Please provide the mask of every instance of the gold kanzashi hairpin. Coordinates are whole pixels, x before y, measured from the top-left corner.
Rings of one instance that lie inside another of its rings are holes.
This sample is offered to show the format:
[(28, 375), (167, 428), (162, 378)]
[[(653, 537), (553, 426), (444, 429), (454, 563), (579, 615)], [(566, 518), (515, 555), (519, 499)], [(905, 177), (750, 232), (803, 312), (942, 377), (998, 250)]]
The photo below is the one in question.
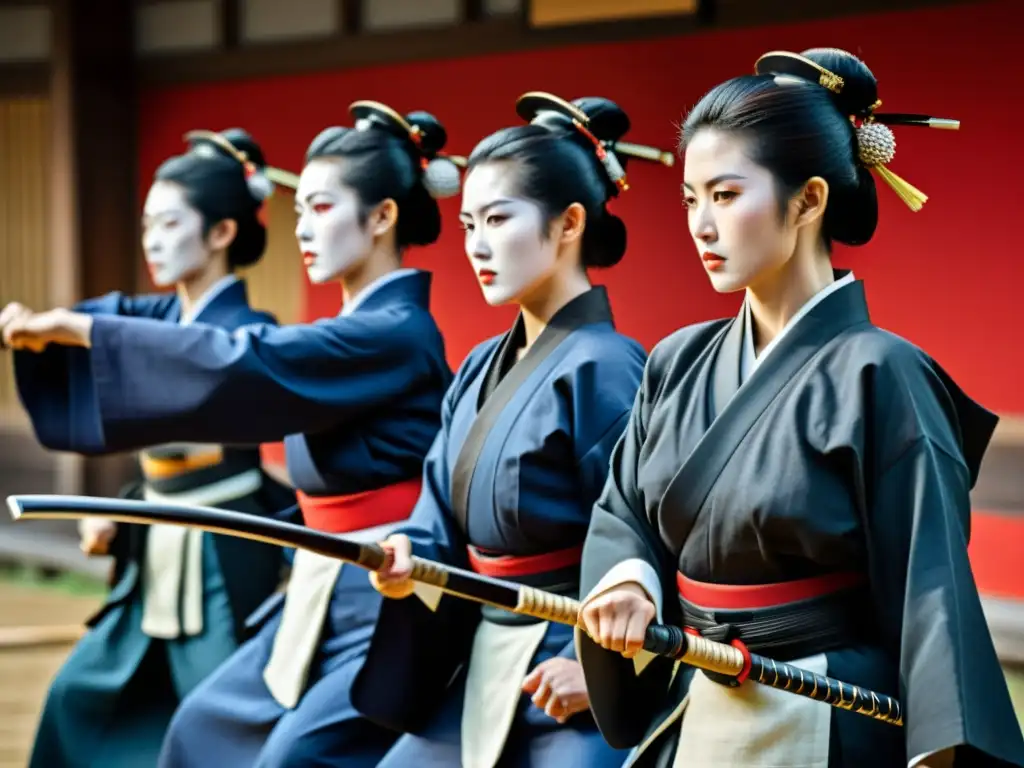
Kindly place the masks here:
[[(895, 136), (889, 126), (894, 125), (920, 126), (946, 130), (959, 130), (959, 120), (932, 117), (927, 115), (897, 113), (885, 114), (876, 112), (883, 102), (876, 100), (865, 113), (849, 116), (856, 130), (859, 162), (877, 175), (890, 186), (912, 211), (919, 212), (928, 199), (927, 195), (888, 168), (894, 157), (896, 146)], [(755, 73), (789, 76), (816, 83), (836, 94), (842, 93), (845, 85), (843, 78), (802, 55), (785, 51), (772, 51), (761, 56), (755, 64)]]
[(516, 106), (517, 114), (528, 122), (534, 122), (542, 112), (555, 112), (569, 119), (574, 128), (594, 146), (595, 154), (610, 180), (623, 192), (629, 189), (625, 171), (617, 155), (658, 163), (668, 167), (673, 166), (675, 158), (672, 153), (654, 147), (619, 141), (599, 140), (590, 129), (590, 118), (580, 107), (553, 94), (539, 91), (532, 91), (523, 94), (517, 99)]

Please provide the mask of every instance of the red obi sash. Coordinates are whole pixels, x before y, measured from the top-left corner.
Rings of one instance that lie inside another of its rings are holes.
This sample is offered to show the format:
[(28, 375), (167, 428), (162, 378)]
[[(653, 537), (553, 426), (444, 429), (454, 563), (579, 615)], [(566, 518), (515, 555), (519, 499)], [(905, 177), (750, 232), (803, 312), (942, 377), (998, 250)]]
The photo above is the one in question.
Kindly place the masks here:
[(407, 519), (419, 498), (422, 482), (420, 477), (372, 490), (353, 494), (332, 496), (310, 496), (300, 491), (296, 494), (305, 524), (311, 528), (330, 533), (341, 534), (401, 522)]
[(864, 583), (867, 579), (863, 573), (845, 572), (786, 582), (754, 585), (731, 585), (696, 582), (677, 572), (677, 586), (680, 597), (696, 606), (726, 610), (745, 610), (774, 607), (827, 595)]
[(472, 546), (467, 547), (470, 567), (475, 573), (496, 578), (515, 578), (551, 572), (580, 564), (583, 548), (582, 544), (575, 547), (529, 556), (496, 555)]

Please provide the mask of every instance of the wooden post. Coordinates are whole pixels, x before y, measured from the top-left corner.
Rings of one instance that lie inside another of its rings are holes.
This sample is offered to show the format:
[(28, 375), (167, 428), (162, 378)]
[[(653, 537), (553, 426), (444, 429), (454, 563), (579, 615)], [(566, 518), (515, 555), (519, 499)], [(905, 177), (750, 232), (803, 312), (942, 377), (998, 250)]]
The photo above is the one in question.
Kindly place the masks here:
[[(84, 297), (99, 295), (114, 290), (134, 291), (139, 260), (137, 182), (137, 105), (132, 0), (52, 0), (52, 63), (51, 86), (53, 137), (51, 251), (49, 257), (51, 299), (54, 304), (67, 306)], [(123, 457), (98, 460), (61, 459), (65, 466), (59, 483), (65, 490), (112, 496), (126, 479), (131, 467)]]

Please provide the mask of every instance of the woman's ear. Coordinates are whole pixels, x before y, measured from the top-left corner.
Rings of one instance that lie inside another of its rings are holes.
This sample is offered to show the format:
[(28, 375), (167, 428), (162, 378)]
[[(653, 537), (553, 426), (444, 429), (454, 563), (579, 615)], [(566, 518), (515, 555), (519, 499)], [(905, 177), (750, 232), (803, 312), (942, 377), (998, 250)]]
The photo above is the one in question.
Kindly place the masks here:
[(586, 224), (586, 211), (582, 204), (575, 202), (567, 207), (563, 213), (552, 225), (556, 228), (553, 234), (563, 246), (582, 239)]
[(206, 238), (207, 247), (211, 252), (226, 251), (236, 238), (238, 231), (238, 226), (236, 221), (232, 219), (223, 219), (211, 227)]
[(399, 212), (398, 205), (393, 199), (387, 198), (374, 207), (368, 217), (367, 225), (370, 231), (373, 236), (382, 236), (395, 227), (397, 223)]
[(823, 217), (827, 206), (829, 195), (829, 187), (827, 181), (820, 177), (815, 176), (808, 180), (800, 191), (791, 199), (790, 210), (794, 226), (801, 227), (814, 223)]

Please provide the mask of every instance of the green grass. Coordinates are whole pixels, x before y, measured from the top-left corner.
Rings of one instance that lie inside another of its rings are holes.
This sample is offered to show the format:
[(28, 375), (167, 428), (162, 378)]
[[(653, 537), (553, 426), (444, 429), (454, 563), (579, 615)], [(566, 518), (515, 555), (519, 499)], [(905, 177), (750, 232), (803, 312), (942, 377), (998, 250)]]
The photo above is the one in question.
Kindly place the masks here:
[(51, 590), (77, 596), (103, 596), (109, 590), (102, 580), (83, 575), (65, 572), (54, 574), (48, 573), (41, 569), (22, 566), (0, 565), (0, 582), (7, 584), (36, 589)]

